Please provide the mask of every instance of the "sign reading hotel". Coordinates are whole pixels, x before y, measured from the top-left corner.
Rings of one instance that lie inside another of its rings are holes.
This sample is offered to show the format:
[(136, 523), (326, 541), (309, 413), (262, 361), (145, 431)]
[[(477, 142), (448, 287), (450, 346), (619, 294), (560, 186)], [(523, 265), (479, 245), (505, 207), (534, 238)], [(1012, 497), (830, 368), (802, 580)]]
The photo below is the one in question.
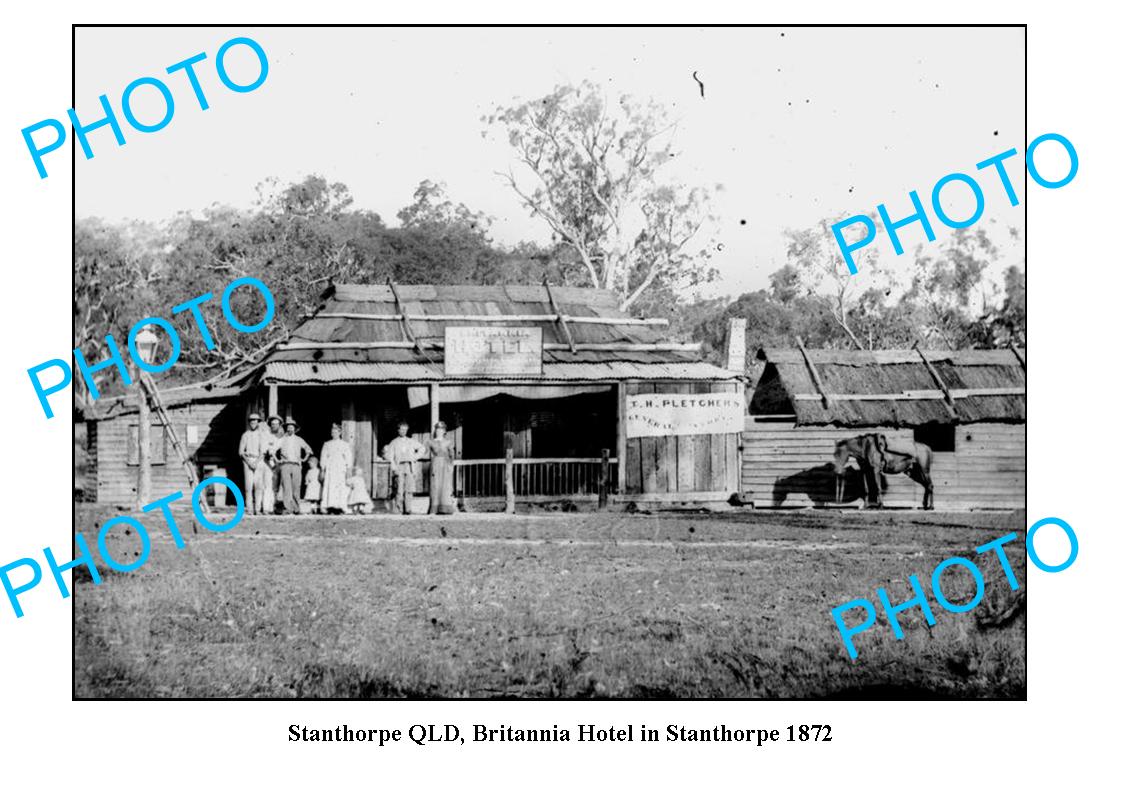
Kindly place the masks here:
[(538, 327), (489, 327), (445, 326), (445, 375), (450, 376), (479, 376), (542, 375), (542, 329)]
[(652, 393), (627, 396), (626, 417), (626, 434), (627, 438), (705, 434), (738, 433), (743, 430), (745, 409), (743, 392), (695, 394)]

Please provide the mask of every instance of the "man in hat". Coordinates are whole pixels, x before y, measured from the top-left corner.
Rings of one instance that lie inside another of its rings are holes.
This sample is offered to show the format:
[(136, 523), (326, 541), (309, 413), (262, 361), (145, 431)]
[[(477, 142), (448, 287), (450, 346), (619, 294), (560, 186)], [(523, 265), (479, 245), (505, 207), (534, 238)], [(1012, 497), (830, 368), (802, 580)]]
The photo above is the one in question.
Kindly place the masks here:
[(251, 514), (260, 514), (263, 509), (263, 482), (259, 470), (266, 467), (264, 461), (265, 441), (259, 428), (261, 416), (258, 412), (252, 412), (248, 418), (248, 428), (241, 436), (238, 453), (243, 462), (244, 484), (246, 506)]
[(311, 447), (300, 437), (296, 435), (297, 423), (290, 417), (285, 420), (285, 430), (277, 445), (276, 452), (279, 468), (284, 508), (283, 513), (299, 514), (299, 500), (303, 460), (312, 455)]
[(403, 421), (398, 424), (397, 437), (383, 449), (383, 457), (389, 462), (394, 481), (394, 510), (405, 515), (411, 514), (411, 503), (415, 480), (415, 468), (417, 460), (427, 452), (427, 448), (409, 436), (409, 424)]

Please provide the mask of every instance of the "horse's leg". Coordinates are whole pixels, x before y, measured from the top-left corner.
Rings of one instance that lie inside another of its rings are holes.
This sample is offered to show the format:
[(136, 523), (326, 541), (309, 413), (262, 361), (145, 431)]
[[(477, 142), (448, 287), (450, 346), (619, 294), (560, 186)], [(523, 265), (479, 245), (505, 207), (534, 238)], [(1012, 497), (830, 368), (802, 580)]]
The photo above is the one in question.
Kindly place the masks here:
[(908, 474), (910, 478), (924, 487), (923, 510), (930, 510), (934, 508), (934, 486), (928, 470), (922, 465), (920, 461), (916, 460), (910, 466)]
[(865, 488), (865, 508), (881, 508), (881, 503), (880, 492), (878, 486), (878, 472), (867, 463), (862, 466), (863, 481)]
[(925, 489), (924, 500), (924, 510), (934, 510), (934, 485), (929, 472), (918, 465), (923, 478), (922, 483)]
[(841, 443), (836, 445), (833, 463), (834, 470), (836, 477), (836, 503), (841, 504), (844, 493), (844, 489), (846, 466), (848, 462), (850, 455)]

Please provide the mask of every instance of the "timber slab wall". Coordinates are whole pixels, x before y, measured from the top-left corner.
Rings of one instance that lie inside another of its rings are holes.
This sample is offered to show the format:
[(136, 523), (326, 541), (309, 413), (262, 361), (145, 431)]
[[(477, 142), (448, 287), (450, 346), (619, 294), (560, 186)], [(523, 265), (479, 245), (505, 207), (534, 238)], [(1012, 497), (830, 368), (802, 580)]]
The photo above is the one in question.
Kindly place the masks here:
[[(865, 433), (885, 433), (890, 449), (912, 451), (913, 430), (883, 427), (796, 426), (793, 420), (763, 420), (749, 416), (743, 436), (741, 483), (743, 499), (759, 508), (827, 507), (836, 505), (832, 460), (836, 441)], [(934, 451), (932, 472), (935, 510), (1024, 509), (1026, 501), (1025, 424), (977, 423), (954, 427), (954, 451)], [(888, 475), (888, 489), (884, 496), (884, 506), (891, 508), (921, 508), (924, 489), (904, 475)], [(864, 490), (855, 462), (850, 461), (842, 505), (861, 506)]]
[[(719, 501), (727, 501), (738, 489), (739, 448), (740, 434), (734, 433), (631, 438), (626, 439), (626, 457), (624, 485), (616, 499), (624, 503), (668, 499), (685, 503), (713, 501), (715, 493)], [(743, 389), (741, 384), (733, 382), (626, 382), (624, 394), (661, 393), (696, 394), (704, 393), (735, 392)], [(708, 493), (702, 496), (695, 493)]]

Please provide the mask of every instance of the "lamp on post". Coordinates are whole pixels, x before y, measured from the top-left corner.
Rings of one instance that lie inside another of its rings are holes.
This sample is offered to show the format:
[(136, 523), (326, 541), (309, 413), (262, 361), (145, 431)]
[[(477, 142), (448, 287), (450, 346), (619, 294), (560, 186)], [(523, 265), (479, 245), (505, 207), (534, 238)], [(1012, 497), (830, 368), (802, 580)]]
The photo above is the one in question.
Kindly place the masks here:
[[(145, 375), (139, 368), (135, 368), (138, 384), (137, 400), (138, 412), (138, 483), (137, 487), (138, 505), (142, 507), (151, 502), (151, 431), (150, 414), (147, 391), (142, 381)], [(151, 363), (155, 357), (160, 338), (146, 325), (136, 336), (135, 345), (140, 358), (146, 363)]]

